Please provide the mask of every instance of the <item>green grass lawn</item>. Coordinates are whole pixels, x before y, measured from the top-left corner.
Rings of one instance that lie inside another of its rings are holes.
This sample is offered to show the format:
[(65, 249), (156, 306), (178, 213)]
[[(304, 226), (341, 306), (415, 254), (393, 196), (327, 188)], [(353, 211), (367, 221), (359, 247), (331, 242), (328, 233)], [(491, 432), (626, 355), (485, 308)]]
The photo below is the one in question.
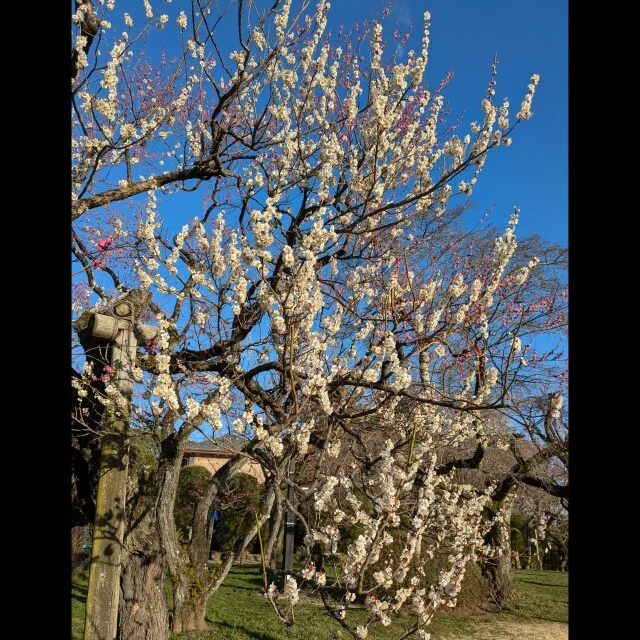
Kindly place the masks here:
[(516, 570), (515, 575), (517, 594), (516, 598), (503, 606), (504, 613), (519, 617), (519, 618), (564, 623), (568, 623), (568, 573), (534, 570)]
[[(319, 599), (303, 596), (295, 610), (297, 624), (288, 628), (278, 621), (266, 599), (260, 595), (262, 580), (259, 565), (235, 565), (223, 585), (208, 603), (207, 621), (212, 625), (211, 631), (174, 634), (171, 640), (327, 640), (330, 631), (341, 628), (328, 617)], [(502, 613), (469, 616), (456, 614), (437, 615), (430, 627), (433, 639), (454, 637), (459, 638), (471, 637), (479, 627), (488, 628), (493, 624), (517, 621), (568, 623), (568, 574), (546, 571), (520, 570), (515, 572), (517, 596), (504, 607)], [(73, 640), (83, 640), (84, 610), (88, 573), (76, 570), (73, 575), (72, 594)], [(399, 636), (397, 624), (385, 629), (379, 625), (370, 627), (369, 639), (374, 640), (391, 640)], [(415, 618), (404, 614), (399, 621), (402, 626), (409, 626)], [(349, 614), (352, 621), (366, 618), (366, 611)], [(347, 639), (344, 631), (340, 637)]]

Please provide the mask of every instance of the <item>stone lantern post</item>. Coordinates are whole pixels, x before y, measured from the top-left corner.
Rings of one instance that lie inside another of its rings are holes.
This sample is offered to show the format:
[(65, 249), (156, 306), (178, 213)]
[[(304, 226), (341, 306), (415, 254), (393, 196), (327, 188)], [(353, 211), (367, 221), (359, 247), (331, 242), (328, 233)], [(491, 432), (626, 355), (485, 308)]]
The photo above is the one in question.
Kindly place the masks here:
[(111, 381), (125, 399), (123, 406), (113, 403), (106, 408), (103, 420), (104, 433), (102, 440), (90, 569), (85, 618), (84, 640), (116, 640), (121, 560), (125, 520), (126, 488), (129, 457), (129, 440), (128, 435), (133, 387), (132, 367), (135, 363), (137, 347), (153, 340), (157, 334), (157, 328), (137, 322), (151, 298), (151, 293), (139, 290), (132, 290), (117, 300), (104, 312), (83, 315), (79, 322), (86, 341), (90, 335), (92, 342), (108, 354), (109, 363), (113, 370)]

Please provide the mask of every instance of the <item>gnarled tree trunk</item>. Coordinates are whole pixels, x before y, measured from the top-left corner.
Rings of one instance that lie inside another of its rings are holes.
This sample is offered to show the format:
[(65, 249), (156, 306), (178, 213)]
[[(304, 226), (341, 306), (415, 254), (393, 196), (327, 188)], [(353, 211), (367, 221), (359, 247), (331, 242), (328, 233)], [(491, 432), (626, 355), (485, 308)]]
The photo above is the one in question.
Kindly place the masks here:
[[(222, 564), (218, 567), (213, 575), (209, 575), (205, 564), (201, 563), (202, 553), (198, 554), (191, 553), (191, 560), (198, 558), (199, 562), (196, 573), (198, 577), (197, 581), (188, 580), (185, 573), (181, 573), (174, 582), (174, 592), (175, 608), (172, 627), (173, 632), (191, 631), (208, 629), (205, 621), (207, 601), (218, 589), (225, 579), (233, 564), (245, 550), (257, 534), (258, 527), (254, 521), (246, 526), (233, 550), (226, 553), (222, 558)], [(263, 512), (259, 520), (261, 527), (268, 517), (274, 504), (275, 494), (272, 483), (269, 489), (264, 503)], [(206, 532), (204, 527), (198, 525), (194, 522), (194, 536), (191, 543), (201, 541), (201, 537), (206, 538)], [(228, 469), (234, 468), (232, 463)]]
[(169, 624), (166, 591), (165, 564), (153, 513), (151, 509), (125, 538), (121, 574), (118, 631), (118, 640), (169, 640)]
[(278, 547), (278, 541), (283, 533), (282, 523), (283, 517), (283, 500), (280, 488), (275, 481), (273, 485), (275, 496), (275, 507), (271, 519), (269, 537), (264, 551), (265, 563), (274, 573), (277, 569), (277, 559), (276, 554)]
[(497, 516), (493, 525), (486, 537), (486, 541), (496, 550), (495, 556), (486, 560), (482, 565), (482, 571), (488, 584), (493, 598), (498, 605), (516, 595), (511, 564), (511, 553), (510, 524), (512, 508), (516, 493), (515, 487), (511, 486), (505, 492), (501, 492), (497, 497), (494, 512)]
[(157, 469), (147, 472), (154, 456), (150, 451), (132, 441), (130, 467), (127, 490), (127, 505), (125, 534), (123, 544), (117, 640), (169, 640), (169, 621), (167, 597), (166, 556), (157, 523)]
[(205, 619), (208, 596), (207, 592), (202, 589), (194, 590), (190, 584), (181, 584), (174, 587), (174, 600), (175, 606), (172, 623), (172, 632), (177, 633), (185, 631), (191, 631), (206, 630), (208, 627)]

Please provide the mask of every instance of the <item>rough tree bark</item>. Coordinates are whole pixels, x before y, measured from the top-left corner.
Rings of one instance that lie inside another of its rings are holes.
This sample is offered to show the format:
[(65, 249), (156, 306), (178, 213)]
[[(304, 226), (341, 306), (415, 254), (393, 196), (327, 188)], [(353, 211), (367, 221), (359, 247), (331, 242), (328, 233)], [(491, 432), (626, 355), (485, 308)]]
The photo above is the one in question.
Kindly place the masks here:
[(513, 504), (516, 494), (516, 487), (508, 482), (508, 486), (504, 486), (498, 489), (494, 495), (494, 505), (491, 510), (493, 516), (498, 516), (486, 537), (486, 542), (496, 549), (496, 556), (485, 561), (482, 565), (482, 572), (486, 579), (493, 598), (498, 605), (513, 597), (515, 592), (511, 563), (510, 523)]
[(138, 447), (132, 442), (127, 494), (127, 511), (120, 586), (120, 597), (118, 615), (118, 640), (168, 640), (170, 627), (168, 610), (166, 572), (167, 566), (166, 555), (158, 527), (157, 514), (157, 476), (164, 462), (161, 456), (158, 468), (149, 472), (149, 465), (153, 463), (153, 453), (142, 446)]
[(282, 525), (283, 515), (283, 499), (281, 490), (277, 482), (274, 482), (273, 486), (275, 493), (275, 502), (274, 513), (271, 519), (269, 537), (264, 550), (265, 562), (271, 571), (277, 571), (277, 557), (276, 553), (278, 548), (277, 542), (283, 533)]
[(282, 517), (278, 529), (276, 540), (276, 543), (273, 549), (271, 562), (270, 567), (274, 572), (278, 570), (278, 565), (282, 563), (282, 555), (284, 543), (284, 526), (282, 526)]
[(193, 584), (178, 583), (174, 588), (174, 596), (175, 608), (171, 626), (174, 633), (179, 633), (185, 631), (192, 631), (207, 630), (208, 626), (205, 620), (208, 596), (203, 587), (199, 585), (195, 588)]
[(118, 640), (168, 640), (169, 636), (168, 608), (166, 594), (165, 563), (156, 526), (153, 510), (149, 509), (142, 519), (125, 538), (121, 577), (118, 634)]

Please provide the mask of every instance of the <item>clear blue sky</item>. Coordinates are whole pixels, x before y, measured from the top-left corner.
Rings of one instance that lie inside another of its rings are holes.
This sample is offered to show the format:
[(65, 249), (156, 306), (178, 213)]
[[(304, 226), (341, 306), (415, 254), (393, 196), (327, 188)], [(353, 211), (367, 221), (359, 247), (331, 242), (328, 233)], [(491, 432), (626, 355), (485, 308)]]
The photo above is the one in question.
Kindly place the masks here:
[[(394, 0), (388, 15), (383, 21), (383, 38), (392, 43), (394, 26), (404, 33), (413, 22), (412, 36), (404, 48), (404, 55), (411, 47), (419, 52), (424, 12), (428, 9), (432, 14), (427, 82), (434, 88), (450, 70), (455, 76), (442, 93), (453, 109), (449, 122), (464, 114), (464, 119), (459, 130), (462, 136), (468, 132), (468, 122), (482, 120), (480, 102), (485, 95), (495, 53), (499, 61), (495, 100), (498, 105), (506, 96), (511, 102), (510, 118), (518, 112), (532, 74), (537, 73), (541, 78), (533, 102), (534, 117), (518, 126), (513, 136), (513, 145), (490, 154), (472, 196), (476, 208), (467, 218), (470, 223), (477, 221), (489, 209), (494, 208), (489, 222), (504, 229), (515, 205), (522, 209), (517, 236), (537, 234), (548, 240), (566, 244), (568, 237), (568, 0), (538, 0), (532, 3), (513, 0)], [(376, 0), (332, 0), (327, 27), (335, 37), (341, 25), (348, 29), (355, 23), (381, 16), (382, 10), (389, 3)], [(169, 4), (152, 2), (155, 16), (166, 11), (170, 21), (162, 47), (171, 52), (179, 43), (175, 38), (175, 19), (180, 10), (188, 8), (187, 3), (175, 2)], [(136, 23), (144, 22), (142, 1), (115, 8), (114, 17), (126, 10), (132, 14)], [(221, 30), (218, 44), (224, 50), (237, 47), (234, 30), (229, 34)], [(311, 0), (308, 12), (313, 11), (317, 0)], [(265, 0), (257, 0), (258, 6), (271, 5)], [(300, 4), (294, 0), (294, 8)]]
[[(498, 54), (499, 63), (495, 99), (510, 98), (512, 116), (517, 113), (531, 75), (536, 72), (541, 78), (533, 103), (534, 117), (516, 128), (511, 147), (491, 153), (471, 197), (478, 205), (471, 219), (479, 218), (484, 211), (495, 205), (491, 220), (501, 227), (506, 225), (515, 204), (521, 209), (518, 235), (538, 234), (549, 240), (566, 244), (568, 235), (568, 0), (538, 0), (534, 2), (507, 0), (395, 0), (388, 16), (383, 22), (387, 35), (391, 37), (395, 23), (404, 31), (413, 20), (413, 35), (405, 47), (419, 49), (423, 12), (429, 10), (432, 16), (427, 80), (434, 86), (451, 70), (455, 76), (443, 93), (454, 109), (454, 116), (466, 112), (465, 122), (480, 120), (480, 100), (484, 97), (494, 55)], [(360, 0), (334, 0), (330, 11), (329, 24), (335, 33), (340, 24), (348, 25), (369, 18), (383, 4)]]

